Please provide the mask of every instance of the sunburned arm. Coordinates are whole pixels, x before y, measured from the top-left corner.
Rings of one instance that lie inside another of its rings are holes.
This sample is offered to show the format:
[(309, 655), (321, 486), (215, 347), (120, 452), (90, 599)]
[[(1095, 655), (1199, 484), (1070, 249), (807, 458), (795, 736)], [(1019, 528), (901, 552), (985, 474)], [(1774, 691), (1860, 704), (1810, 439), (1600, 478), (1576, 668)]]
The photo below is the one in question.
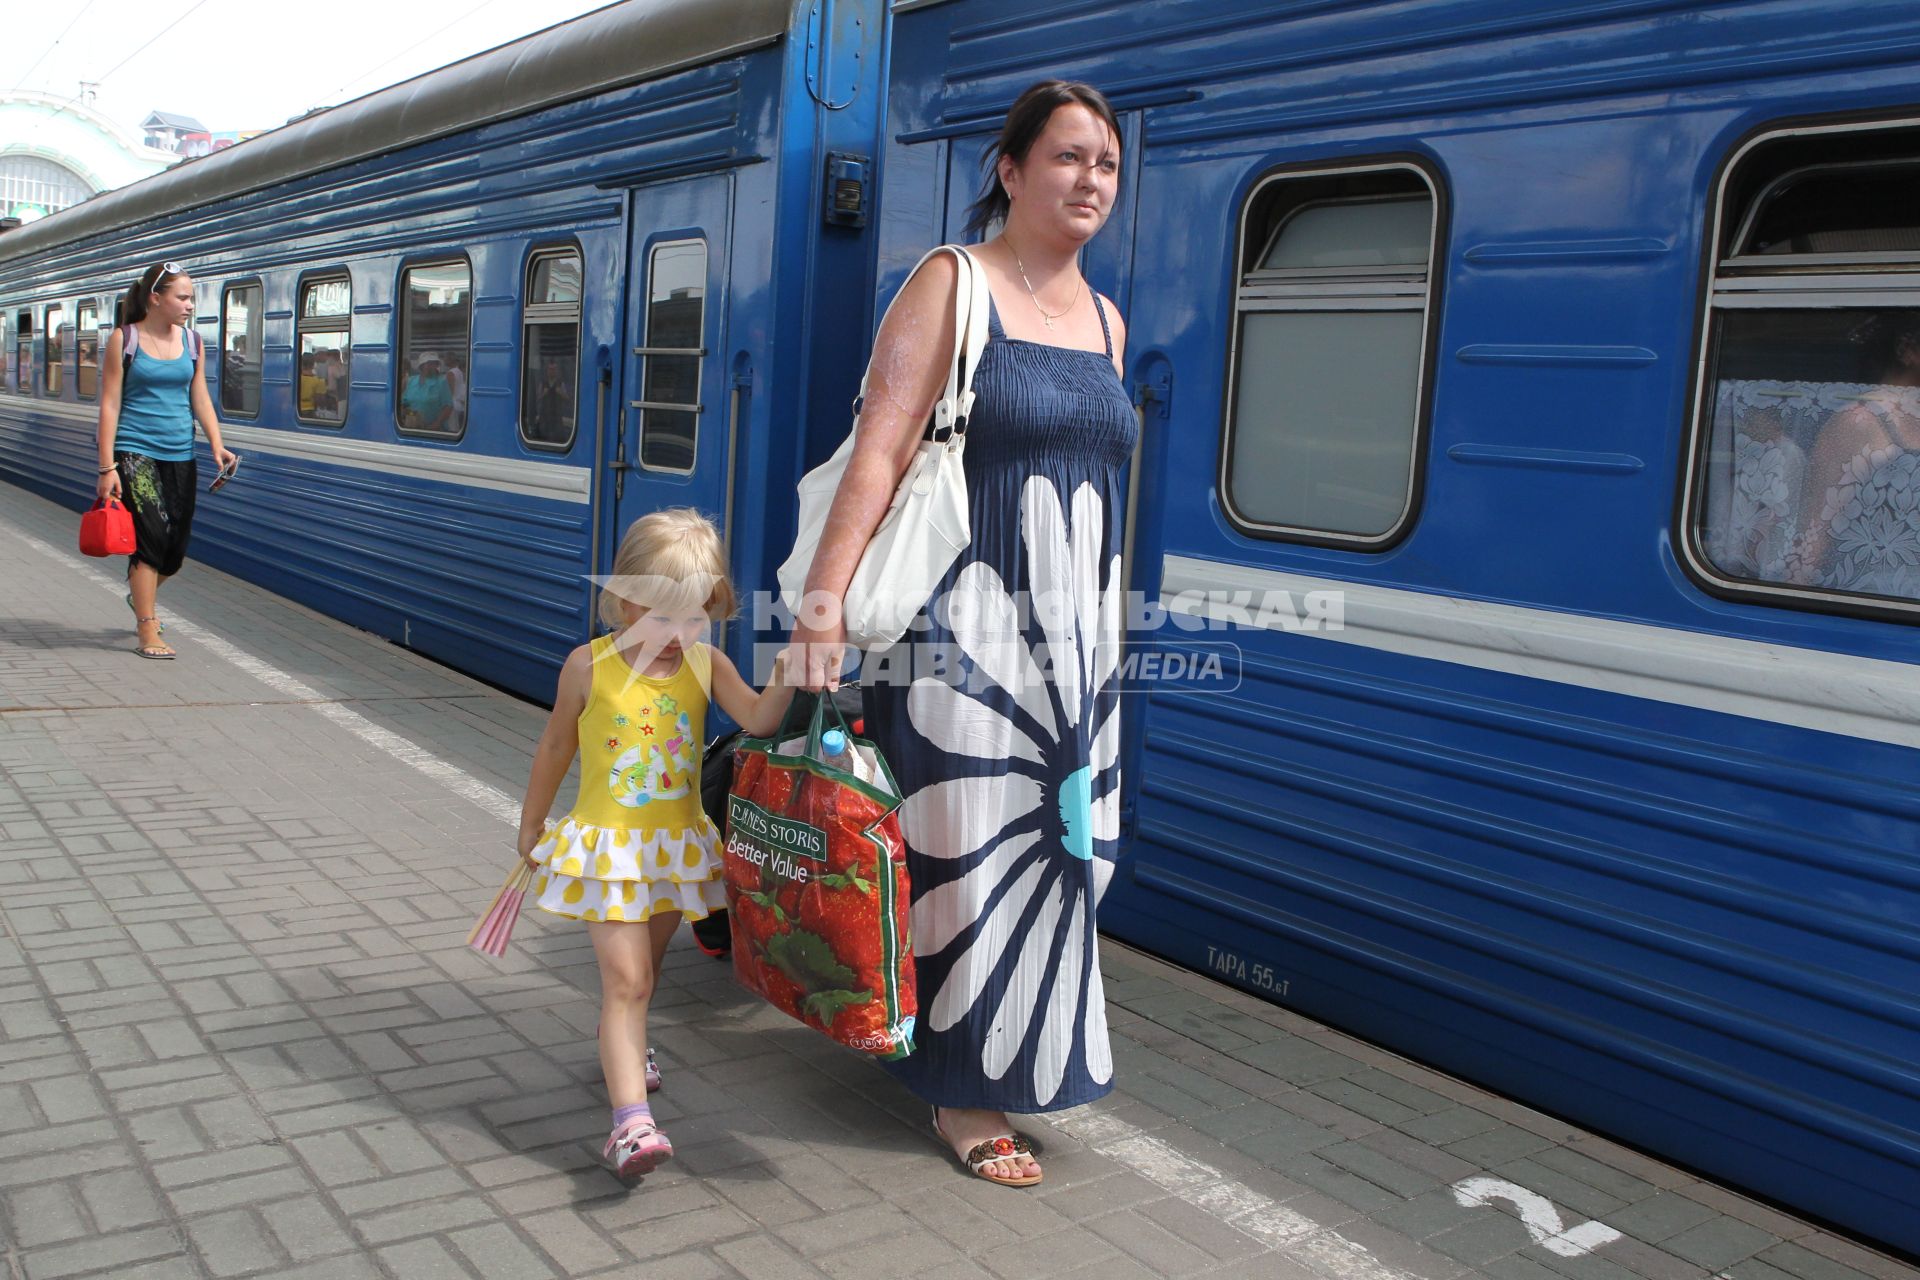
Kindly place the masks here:
[[(950, 254), (931, 258), (906, 284), (876, 337), (852, 455), (835, 494), (806, 582), (806, 597), (793, 637), (805, 665), (796, 665), (793, 678), (804, 687), (819, 689), (837, 684), (840, 648), (845, 636), (839, 608), (859, 561), (919, 443), (921, 432), (945, 383), (955, 332), (953, 305), (959, 270)], [(821, 614), (806, 607), (817, 601)]]
[(787, 681), (784, 671), (784, 653), (776, 662), (773, 683), (764, 691), (756, 692), (724, 653), (712, 649), (713, 700), (751, 736), (765, 738), (776, 732), (792, 701), (795, 687)]
[(590, 647), (581, 645), (570, 654), (559, 677), (555, 705), (535, 750), (521, 817), (517, 846), (520, 857), (525, 858), (542, 836), (544, 824), (559, 788), (578, 751), (578, 719), (585, 707), (592, 680)]

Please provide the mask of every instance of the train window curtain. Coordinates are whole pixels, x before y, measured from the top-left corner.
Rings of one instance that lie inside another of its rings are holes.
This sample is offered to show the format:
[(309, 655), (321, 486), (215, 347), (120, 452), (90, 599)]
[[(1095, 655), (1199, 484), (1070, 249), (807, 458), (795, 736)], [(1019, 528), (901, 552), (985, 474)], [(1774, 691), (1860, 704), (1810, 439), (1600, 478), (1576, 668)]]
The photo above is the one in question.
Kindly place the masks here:
[(1407, 166), (1380, 170), (1278, 175), (1259, 185), (1250, 199), (1242, 230), (1223, 494), (1239, 523), (1253, 531), (1379, 544), (1393, 537), (1410, 516), (1429, 318), (1429, 268), (1435, 232), (1435, 198), (1423, 175)]
[(1756, 147), (1733, 165), (1726, 179), (1709, 327), (1709, 374), (1701, 395), (1703, 449), (1697, 477), (1693, 539), (1710, 572), (1727, 582), (1775, 589), (1781, 603), (1876, 605), (1920, 617), (1920, 530), (1911, 517), (1920, 504), (1920, 168), (1920, 131), (1911, 128), (1815, 139), (1793, 134)]

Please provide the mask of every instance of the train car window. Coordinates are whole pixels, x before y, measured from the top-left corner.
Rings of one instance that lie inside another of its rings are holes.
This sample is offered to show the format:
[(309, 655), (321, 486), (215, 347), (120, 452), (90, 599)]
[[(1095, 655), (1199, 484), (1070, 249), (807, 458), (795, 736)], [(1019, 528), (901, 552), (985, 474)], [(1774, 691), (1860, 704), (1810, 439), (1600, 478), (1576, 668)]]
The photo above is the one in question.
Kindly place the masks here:
[(101, 343), (101, 332), (98, 322), (98, 302), (88, 298), (77, 305), (74, 342), (76, 353), (76, 395), (83, 400), (97, 399), (99, 387), (99, 358)]
[(570, 446), (575, 436), (581, 308), (582, 260), (577, 250), (537, 252), (529, 262), (523, 319), (520, 428), (522, 440), (532, 448), (561, 450)]
[(261, 307), (261, 287), (258, 283), (228, 284), (222, 291), (221, 322), (220, 405), (225, 412), (246, 417), (258, 416), (260, 409), (263, 341)]
[(1405, 163), (1274, 175), (1249, 197), (1240, 234), (1229, 403), (1222, 463), (1222, 493), (1235, 524), (1249, 534), (1371, 549), (1386, 546), (1410, 524), (1422, 434), (1437, 216), (1435, 192), (1425, 172)]
[(701, 369), (705, 350), (702, 344), (708, 251), (704, 240), (665, 242), (654, 246), (649, 258), (647, 318), (642, 350), (645, 363), (640, 408), (640, 463), (646, 469), (686, 474), (693, 471), (696, 457)]
[(457, 439), (464, 433), (466, 410), (466, 376), (469, 368), (472, 302), (471, 267), (464, 259), (415, 265), (404, 270), (401, 285), (402, 306), (399, 359), (396, 368), (397, 418), (402, 433)]
[(300, 285), (296, 318), (297, 380), (295, 390), (296, 419), (305, 423), (330, 426), (344, 425), (347, 411), (351, 353), (350, 326), (352, 309), (350, 277), (344, 273), (304, 279)]
[(17, 394), (31, 395), (33, 391), (32, 362), (32, 345), (33, 339), (32, 314), (30, 310), (23, 310), (17, 313), (15, 328), (15, 339), (13, 369), (13, 388)]
[(1752, 143), (1722, 178), (1715, 268), (1707, 312), (1705, 375), (1697, 399), (1685, 515), (1688, 563), (1712, 586), (1772, 603), (1920, 618), (1920, 358), (1920, 128), (1828, 134), (1795, 131)]
[(47, 306), (45, 315), (44, 374), (44, 394), (50, 398), (60, 398), (63, 384), (64, 345), (66, 326), (63, 306), (58, 303)]

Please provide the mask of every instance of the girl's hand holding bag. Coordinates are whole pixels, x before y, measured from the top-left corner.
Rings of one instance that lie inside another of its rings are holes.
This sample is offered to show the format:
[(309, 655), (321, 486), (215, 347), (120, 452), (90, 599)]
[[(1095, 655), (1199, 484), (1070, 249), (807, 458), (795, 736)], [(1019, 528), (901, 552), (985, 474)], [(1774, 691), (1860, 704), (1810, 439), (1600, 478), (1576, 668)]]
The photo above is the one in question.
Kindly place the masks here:
[[(861, 649), (892, 644), (902, 636), (971, 539), (968, 498), (963, 463), (965, 428), (973, 403), (971, 384), (987, 339), (988, 290), (984, 274), (965, 249), (948, 244), (927, 253), (913, 271), (938, 254), (953, 254), (959, 273), (954, 299), (955, 347), (949, 358), (946, 387), (933, 412), (930, 434), (923, 438), (897, 487), (890, 506), (867, 544), (844, 597), (843, 614), (848, 643)], [(777, 573), (785, 605), (799, 617), (805, 586), (835, 496), (855, 446), (852, 431), (832, 457), (804, 477), (798, 485), (799, 517), (795, 549)], [(867, 379), (863, 377), (860, 402), (864, 401)]]
[(115, 498), (101, 497), (83, 514), (79, 535), (79, 549), (89, 557), (103, 557), (133, 554), (136, 548), (136, 536), (131, 513)]
[(909, 917), (910, 890), (898, 784), (874, 743), (853, 736), (831, 694), (816, 698), (809, 726), (797, 729), (797, 698), (773, 738), (742, 738), (736, 746), (723, 853), (736, 978), (781, 1010), (840, 1043), (882, 1059), (909, 1054), (918, 1009)]

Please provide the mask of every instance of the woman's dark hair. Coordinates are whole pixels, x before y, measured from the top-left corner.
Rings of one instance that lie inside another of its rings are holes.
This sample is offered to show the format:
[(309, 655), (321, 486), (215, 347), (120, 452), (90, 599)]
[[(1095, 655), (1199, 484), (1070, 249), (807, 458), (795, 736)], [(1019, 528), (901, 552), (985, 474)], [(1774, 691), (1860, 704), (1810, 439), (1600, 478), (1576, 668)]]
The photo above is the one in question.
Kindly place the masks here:
[(970, 207), (965, 231), (968, 236), (984, 231), (991, 223), (1006, 216), (1011, 202), (998, 175), (999, 161), (1003, 156), (1022, 164), (1057, 108), (1076, 104), (1085, 107), (1112, 130), (1116, 139), (1122, 134), (1115, 113), (1104, 95), (1091, 85), (1077, 81), (1046, 80), (1029, 87), (1013, 103), (996, 144), (984, 157), (988, 175), (982, 196)]
[(1903, 349), (1912, 343), (1920, 342), (1920, 310), (1892, 309), (1874, 315), (1855, 327), (1849, 336), (1852, 342), (1862, 349), (1869, 377), (1879, 377), (1902, 363)]
[(152, 295), (185, 272), (166, 270), (170, 263), (156, 263), (141, 274), (129, 289), (125, 298), (123, 324), (137, 324), (147, 316)]

